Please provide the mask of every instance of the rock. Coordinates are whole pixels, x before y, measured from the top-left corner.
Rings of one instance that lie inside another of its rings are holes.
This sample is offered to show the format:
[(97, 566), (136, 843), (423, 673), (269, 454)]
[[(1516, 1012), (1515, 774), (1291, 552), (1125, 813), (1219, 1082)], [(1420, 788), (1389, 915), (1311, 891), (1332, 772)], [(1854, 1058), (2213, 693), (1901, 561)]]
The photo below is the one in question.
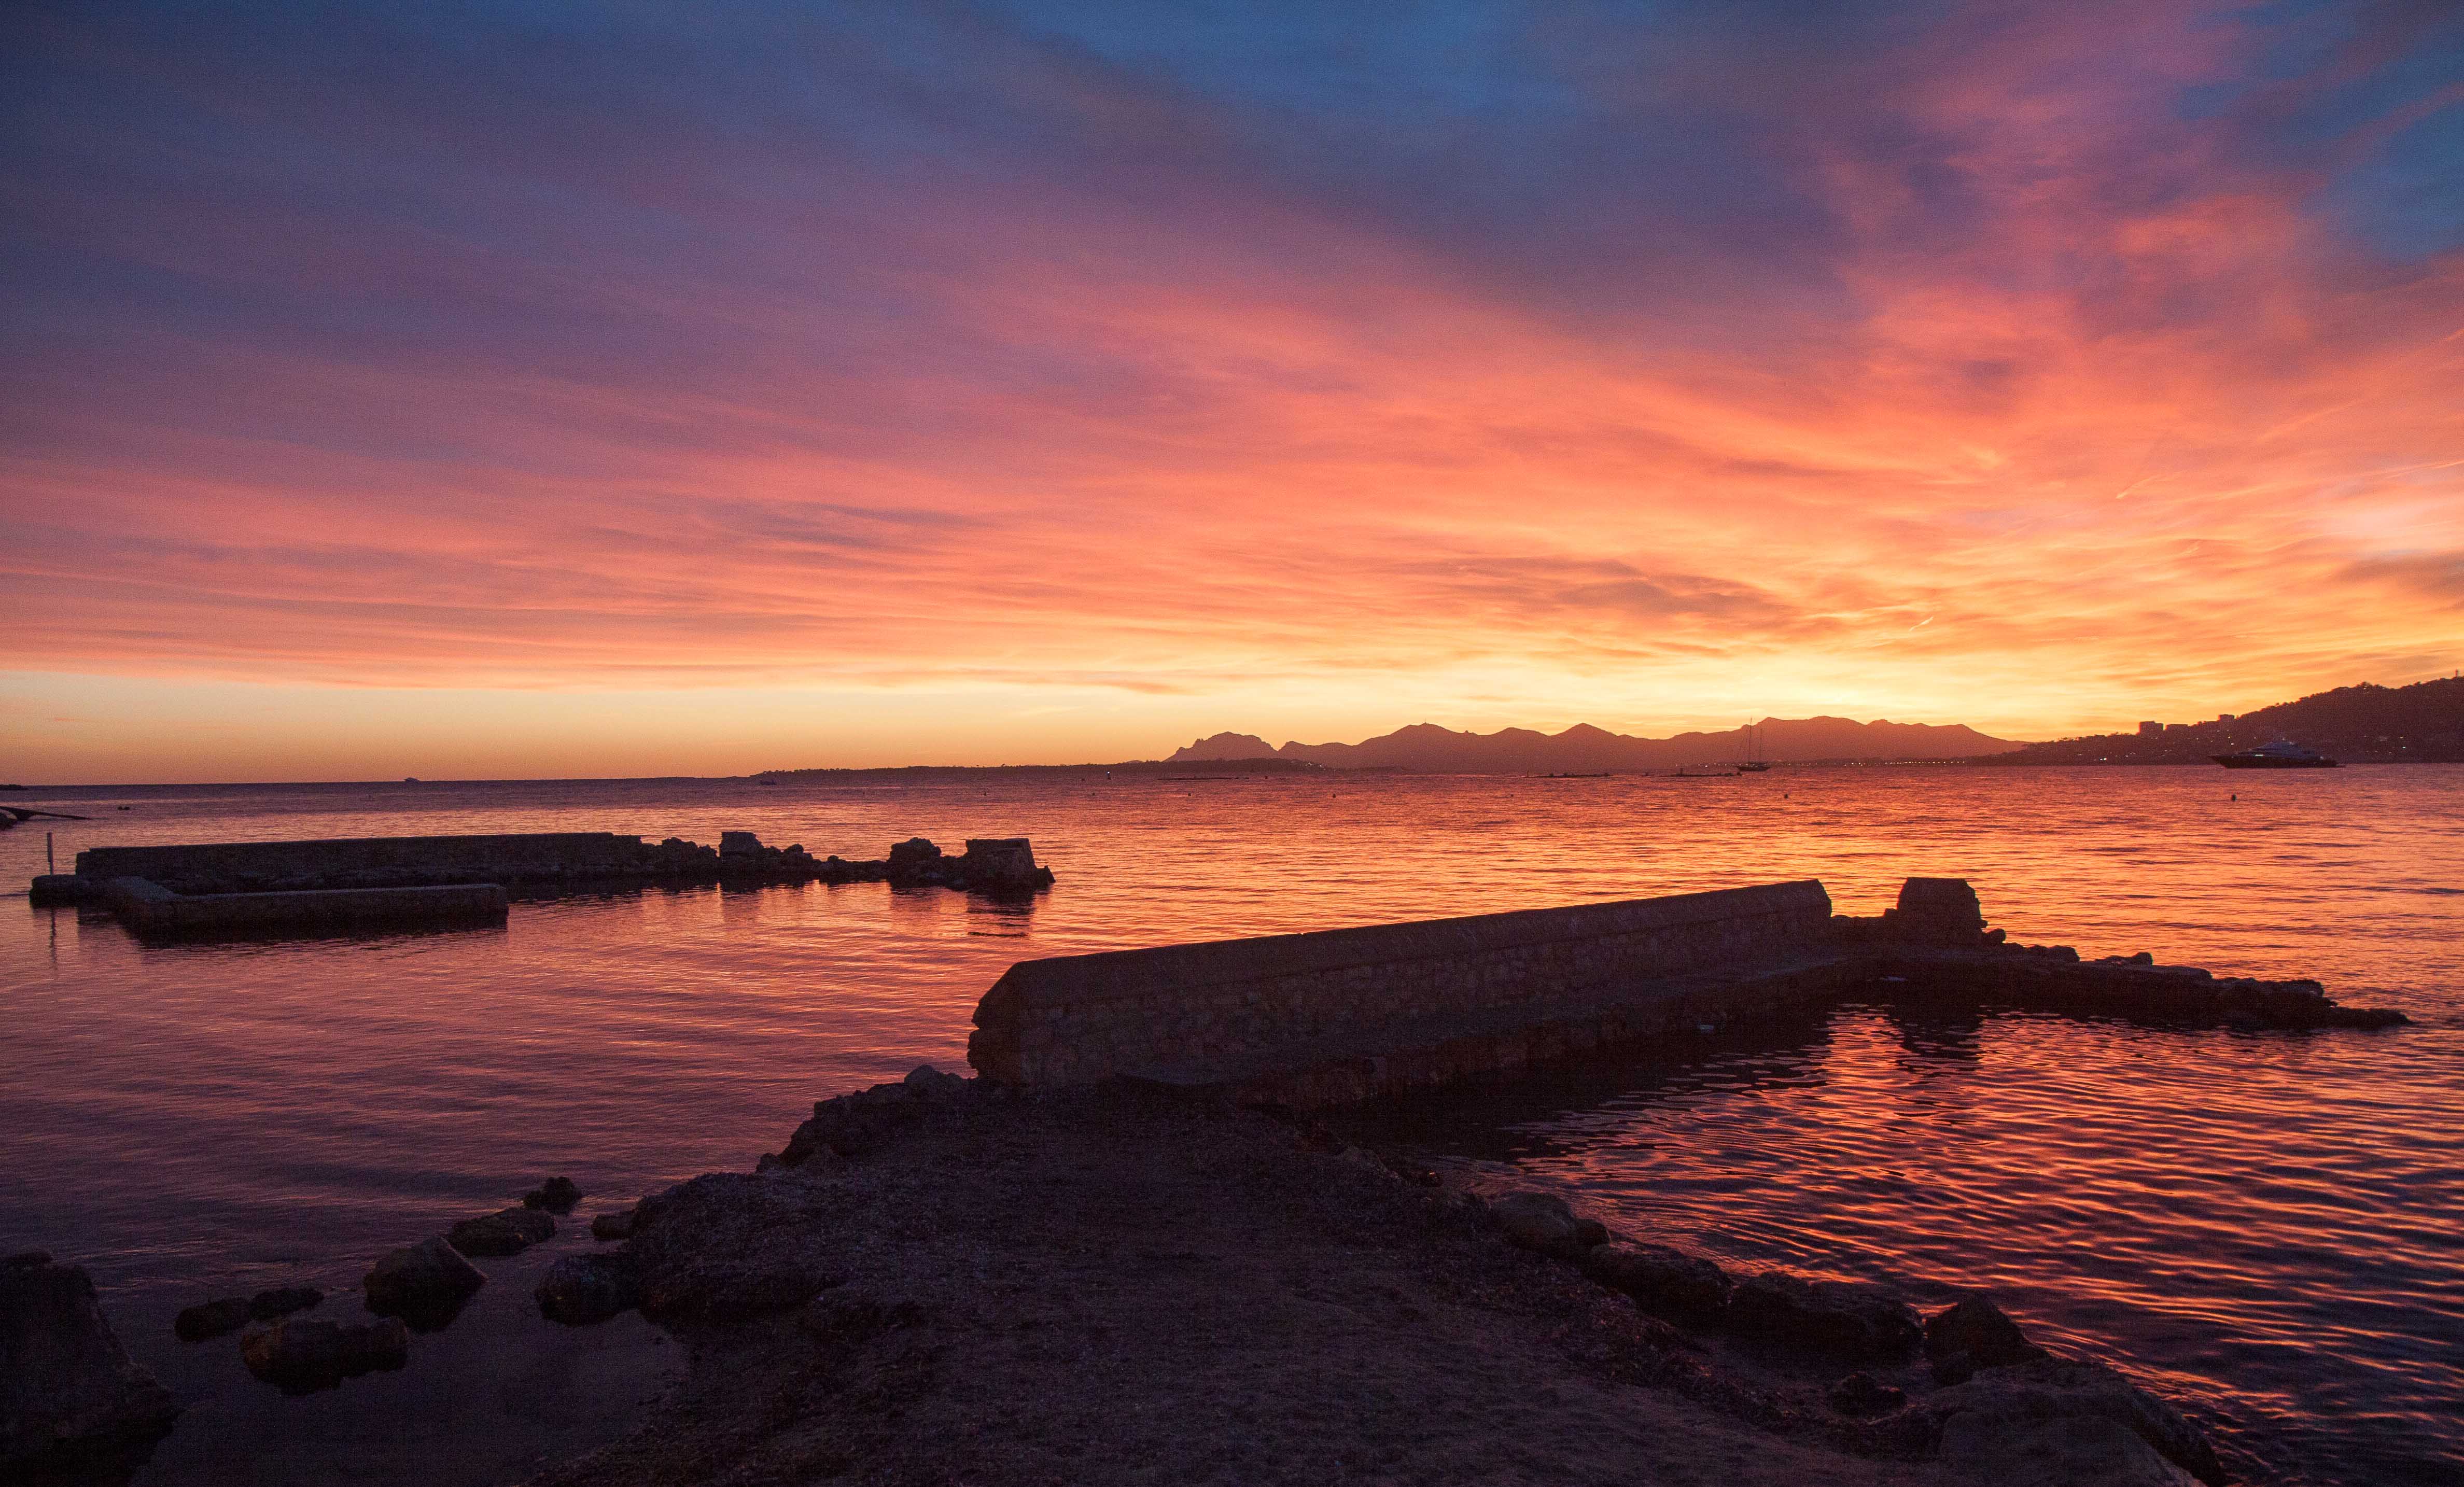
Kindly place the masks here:
[(969, 1081), (961, 1076), (941, 1071), (926, 1063), (914, 1069), (902, 1082), (905, 1087), (918, 1096), (927, 1099), (945, 1099), (962, 1096), (967, 1092)]
[(1580, 1221), (1562, 1198), (1544, 1192), (1523, 1189), (1490, 1199), (1489, 1210), (1511, 1243), (1565, 1258), (1579, 1258), (1585, 1248), (1580, 1239)]
[(183, 1342), (203, 1341), (237, 1330), (252, 1319), (250, 1303), (246, 1298), (225, 1298), (184, 1308), (175, 1319), (174, 1333)]
[(1973, 947), (1985, 942), (1985, 922), (1976, 894), (1966, 879), (1914, 878), (1905, 879), (1896, 907), (1883, 912), (1883, 927), (1890, 937), (1905, 943), (1947, 947)]
[(357, 1324), (319, 1320), (291, 1319), (247, 1335), (242, 1342), (242, 1358), (253, 1374), (293, 1393), (337, 1387), (344, 1379), (378, 1369), (401, 1368), (407, 1359), (407, 1328), (400, 1319)]
[(1661, 1246), (1612, 1242), (1592, 1250), (1584, 1258), (1585, 1273), (1598, 1283), (1630, 1296), (1646, 1314), (1689, 1325), (1709, 1326), (1718, 1324), (1727, 1306), (1731, 1280), (1718, 1264)]
[(1883, 1385), (1862, 1370), (1849, 1374), (1835, 1384), (1827, 1396), (1830, 1404), (1837, 1412), (1855, 1418), (1869, 1418), (1889, 1413), (1902, 1408), (1906, 1402), (1905, 1390), (1894, 1386)]
[(534, 1290), (543, 1317), (570, 1325), (583, 1325), (600, 1323), (641, 1303), (641, 1294), (632, 1258), (623, 1254), (590, 1253), (561, 1257), (550, 1266)]
[(942, 862), (943, 853), (931, 840), (918, 837), (894, 844), (890, 849), (887, 861), (889, 873), (893, 877), (919, 875)]
[(890, 1331), (917, 1324), (924, 1319), (925, 1309), (911, 1300), (882, 1298), (852, 1290), (828, 1292), (805, 1303), (796, 1319), (796, 1326), (807, 1335), (824, 1341), (847, 1345), (860, 1344)]
[(0, 1261), (0, 1478), (14, 1480), (39, 1473), (88, 1471), (104, 1477), (103, 1462), (133, 1469), (152, 1443), (170, 1429), (181, 1407), (151, 1374), (129, 1358), (103, 1317), (92, 1281), (81, 1267), (53, 1263), (43, 1252), (28, 1251)]
[(1586, 1250), (1608, 1242), (1611, 1236), (1610, 1232), (1604, 1224), (1595, 1219), (1577, 1216), (1575, 1223), (1575, 1242)]
[(543, 1211), (515, 1206), (485, 1216), (457, 1221), (447, 1234), (452, 1248), (469, 1257), (499, 1257), (518, 1254), (533, 1244), (554, 1236), (555, 1220)]
[(433, 1236), (417, 1244), (389, 1252), (367, 1275), (364, 1283), (367, 1309), (383, 1316), (401, 1317), (426, 1328), (443, 1325), (486, 1280), (444, 1236)]
[(923, 1116), (926, 1103), (912, 1082), (877, 1085), (864, 1091), (814, 1104), (812, 1118), (799, 1126), (778, 1158), (779, 1165), (794, 1169), (825, 1150), (849, 1160), (865, 1157), (883, 1147), (899, 1130)]
[(261, 1321), (271, 1321), (291, 1313), (315, 1307), (323, 1300), (324, 1294), (319, 1287), (299, 1286), (269, 1289), (256, 1293), (248, 1302), (251, 1319)]
[(2169, 1406), (2103, 1365), (2046, 1359), (1997, 1367), (1926, 1397), (1923, 1410), (1940, 1422), (1943, 1458), (1974, 1477), (2033, 1483), (2177, 1483), (2180, 1476), (2165, 1475), (2168, 1466), (2215, 1487), (2230, 1479), (2203, 1433)]
[(959, 864), (967, 884), (973, 887), (1006, 888), (1032, 887), (1048, 879), (1048, 873), (1040, 875), (1028, 838), (968, 840), (965, 852)]
[(844, 1277), (784, 1265), (772, 1268), (664, 1277), (643, 1287), (638, 1301), (646, 1315), (661, 1321), (687, 1321), (719, 1323), (746, 1321), (800, 1307), (822, 1292), (843, 1282)]
[(1923, 1326), (1913, 1310), (1891, 1295), (1876, 1288), (1838, 1282), (1812, 1282), (1777, 1272), (1741, 1278), (1731, 1289), (1724, 1319), (1731, 1332), (1838, 1357), (1859, 1360), (1895, 1361), (1909, 1356), (1923, 1338)]
[(2034, 1361), (2049, 1356), (2042, 1348), (2029, 1342), (2020, 1327), (1983, 1295), (1968, 1295), (1949, 1307), (1926, 1319), (1925, 1329), (1925, 1348), (1938, 1383), (1954, 1384), (1964, 1382), (1980, 1370)]
[(559, 1215), (569, 1214), (583, 1195), (578, 1186), (568, 1177), (557, 1176), (548, 1179), (538, 1189), (533, 1190), (524, 1195), (523, 1206), (530, 1209), (542, 1210)]
[(636, 1210), (630, 1208), (603, 1213), (593, 1216), (590, 1228), (594, 1239), (605, 1241), (622, 1240), (630, 1237), (636, 1224)]
[(762, 850), (757, 834), (747, 831), (722, 831), (720, 839), (719, 853), (722, 858), (756, 856)]

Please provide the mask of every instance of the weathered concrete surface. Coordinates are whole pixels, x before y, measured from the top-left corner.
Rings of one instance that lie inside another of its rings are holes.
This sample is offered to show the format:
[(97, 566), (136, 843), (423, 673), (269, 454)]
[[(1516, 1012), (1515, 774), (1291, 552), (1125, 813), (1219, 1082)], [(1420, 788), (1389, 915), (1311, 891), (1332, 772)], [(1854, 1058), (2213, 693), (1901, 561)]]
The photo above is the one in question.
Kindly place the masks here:
[(319, 932), (386, 927), (501, 923), (508, 915), (509, 895), (501, 886), (478, 885), (190, 895), (175, 894), (141, 877), (106, 880), (102, 897), (123, 922), (141, 935), (169, 938), (238, 937), (294, 932)]
[(2401, 1013), (2337, 1006), (2315, 982), (2218, 979), (2200, 970), (2153, 966), (2151, 956), (2083, 963), (2069, 950), (2010, 946), (2002, 929), (1988, 929), (1973, 888), (1962, 879), (1910, 878), (1896, 908), (1877, 919), (1833, 918), (1822, 885), (1809, 881), (1628, 902), (1029, 961), (1013, 966), (979, 1003), (968, 1058), (994, 1083), (1058, 1088), (1124, 1077), (1177, 1085), (1228, 1087), (1247, 1099), (1305, 1108), (1348, 1104), (1718, 1026), (1779, 1017), (1852, 995), (1874, 1000), (1956, 1000), (2174, 1022), (2296, 1029), (2398, 1025)]
[(149, 883), (177, 897), (198, 897), (496, 885), (517, 896), (630, 887), (885, 881), (907, 886), (945, 886), (983, 892), (1031, 892), (1051, 886), (1052, 871), (1036, 864), (1027, 838), (972, 839), (964, 855), (952, 858), (920, 837), (893, 848), (887, 860), (860, 861), (815, 857), (799, 844), (766, 846), (752, 832), (727, 831), (719, 850), (672, 837), (654, 843), (616, 833), (569, 833), (416, 837), (90, 848), (77, 854), (76, 874), (40, 877), (29, 891), (46, 904), (112, 899), (108, 884), (121, 879)]
[(1656, 1030), (1700, 1014), (1714, 992), (1733, 1015), (1785, 1003), (1825, 989), (1802, 976), (1803, 961), (1828, 951), (1830, 901), (1811, 881), (1672, 897), (1029, 961), (1012, 967), (979, 1004), (969, 1061), (994, 1082), (1036, 1085), (1085, 1083), (1123, 1075), (1180, 1083), (1288, 1084), (1295, 1103), (1319, 1103), (1337, 1093), (1444, 1081), (1480, 1064), (1494, 1068)]

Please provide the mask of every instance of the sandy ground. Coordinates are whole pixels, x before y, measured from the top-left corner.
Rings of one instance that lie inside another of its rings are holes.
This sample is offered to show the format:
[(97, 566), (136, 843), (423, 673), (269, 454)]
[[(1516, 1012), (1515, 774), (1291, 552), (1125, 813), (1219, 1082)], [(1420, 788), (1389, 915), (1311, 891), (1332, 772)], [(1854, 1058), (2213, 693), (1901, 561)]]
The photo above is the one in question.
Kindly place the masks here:
[(1561, 1264), (1509, 1247), (1463, 1202), (1264, 1117), (1122, 1096), (1034, 1101), (970, 1090), (902, 1117), (878, 1148), (759, 1176), (698, 1179), (636, 1239), (657, 1309), (693, 1347), (687, 1378), (633, 1435), (539, 1479), (560, 1487), (683, 1482), (1084, 1483), (1655, 1483), (1676, 1484), (1931, 1483), (1953, 1479), (1820, 1410), (1821, 1377), (1738, 1376)]

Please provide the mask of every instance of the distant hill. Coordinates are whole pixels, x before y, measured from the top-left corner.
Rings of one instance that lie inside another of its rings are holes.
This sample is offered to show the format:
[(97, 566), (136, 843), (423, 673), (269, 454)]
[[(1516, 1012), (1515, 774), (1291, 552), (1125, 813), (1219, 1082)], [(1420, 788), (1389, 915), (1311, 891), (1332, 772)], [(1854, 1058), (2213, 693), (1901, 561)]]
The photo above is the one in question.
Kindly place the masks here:
[(1482, 735), (1421, 723), (1355, 744), (1287, 742), (1277, 749), (1252, 733), (1222, 733), (1174, 753), (1171, 762), (1286, 759), (1339, 768), (1396, 768), (1435, 773), (1595, 773), (1683, 768), (1739, 762), (1753, 753), (1770, 761), (1957, 759), (2005, 752), (2019, 746), (1960, 725), (1898, 724), (1821, 716), (1804, 719), (1770, 719), (1759, 726), (1758, 752), (1744, 729), (1653, 739), (1619, 734), (1583, 723), (1553, 734), (1517, 728)]
[(1976, 762), (2002, 764), (2181, 764), (2208, 762), (2214, 754), (2287, 738), (2344, 762), (2464, 762), (2464, 680), (2450, 678), (2393, 688), (2365, 684), (2341, 688), (2251, 712), (2194, 723), (2160, 723), (2156, 731), (2105, 734), (2030, 745)]
[(1234, 759), (1237, 769), (1216, 760), (1130, 761), (1063, 765), (923, 765), (859, 768), (814, 768), (767, 770), (747, 777), (770, 783), (829, 784), (866, 782), (925, 782), (960, 778), (1048, 778), (1062, 776), (1142, 776), (1174, 778), (1212, 778), (1231, 774), (1253, 775), (1307, 774), (1322, 767), (1306, 761), (1262, 756)]

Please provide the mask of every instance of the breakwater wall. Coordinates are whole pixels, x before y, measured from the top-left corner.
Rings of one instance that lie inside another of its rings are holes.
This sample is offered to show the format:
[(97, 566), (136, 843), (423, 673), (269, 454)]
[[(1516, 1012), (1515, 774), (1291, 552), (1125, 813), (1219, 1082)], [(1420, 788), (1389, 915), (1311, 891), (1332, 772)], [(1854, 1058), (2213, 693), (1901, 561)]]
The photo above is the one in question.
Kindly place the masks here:
[(1232, 1084), (1296, 1104), (1325, 1104), (1559, 1056), (1675, 1027), (1766, 1013), (1837, 989), (1830, 899), (1818, 882), (1804, 881), (1661, 898), (1036, 960), (1014, 965), (979, 1004), (969, 1056), (976, 1068), (1000, 1083), (1062, 1086), (1125, 1076), (1182, 1084)]
[(2002, 929), (1988, 929), (1973, 889), (1963, 879), (1909, 878), (1895, 908), (1872, 920), (1834, 916), (1823, 886), (1810, 880), (1662, 898), (1025, 961), (1012, 967), (979, 1002), (968, 1059), (988, 1081), (1024, 1087), (1071, 1087), (1117, 1078), (1231, 1089), (1243, 1098), (1307, 1107), (1345, 1104), (1822, 1006), (1851, 995), (1877, 1002), (1947, 1000), (2171, 1024), (2298, 1029), (2388, 1027), (2407, 1020), (2393, 1010), (2339, 1007), (2315, 981), (2218, 977), (2197, 968), (2156, 966), (2150, 954), (2084, 961), (2069, 948), (2012, 945)]
[(173, 893), (143, 878), (121, 877), (107, 880), (102, 898), (125, 925), (142, 936), (168, 938), (216, 938), (296, 933), (321, 933), (403, 926), (478, 925), (503, 922), (508, 916), (509, 894), (498, 885), (460, 885), (409, 887), (187, 895)]
[(611, 833), (544, 833), (378, 838), (88, 848), (76, 856), (76, 875), (94, 881), (138, 877), (187, 891), (271, 891), (313, 887), (397, 886), (373, 880), (448, 875), (499, 883), (651, 873), (684, 856), (647, 844), (639, 838)]

